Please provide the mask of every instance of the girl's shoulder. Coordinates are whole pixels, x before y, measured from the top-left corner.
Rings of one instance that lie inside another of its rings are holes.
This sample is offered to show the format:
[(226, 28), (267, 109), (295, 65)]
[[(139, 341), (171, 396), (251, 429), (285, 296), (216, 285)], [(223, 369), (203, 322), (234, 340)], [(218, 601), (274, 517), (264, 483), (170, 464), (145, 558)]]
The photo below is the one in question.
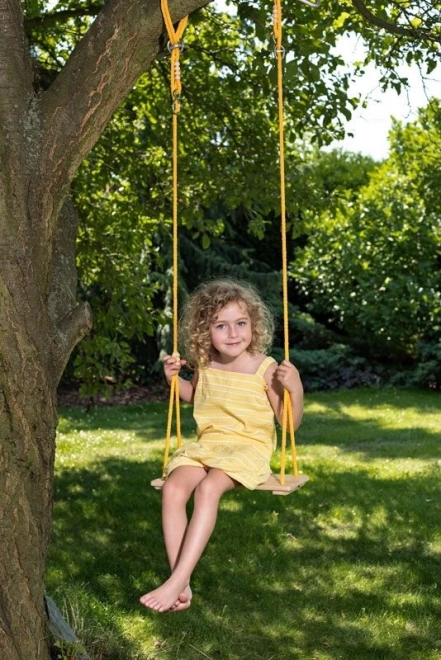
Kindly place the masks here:
[(249, 356), (252, 358), (248, 364), (246, 373), (261, 376), (266, 378), (268, 373), (273, 373), (277, 366), (276, 361), (271, 357), (264, 354), (257, 354), (253, 356)]
[(272, 380), (273, 375), (276, 370), (278, 365), (275, 359), (269, 356), (264, 356), (264, 359), (262, 360), (258, 370), (264, 377), (266, 381)]

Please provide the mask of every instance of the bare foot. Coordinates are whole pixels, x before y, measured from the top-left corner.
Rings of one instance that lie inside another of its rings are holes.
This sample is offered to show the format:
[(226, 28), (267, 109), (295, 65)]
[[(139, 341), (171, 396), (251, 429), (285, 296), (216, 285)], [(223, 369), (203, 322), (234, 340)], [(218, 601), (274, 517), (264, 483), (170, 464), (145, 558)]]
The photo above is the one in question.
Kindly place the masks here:
[(181, 611), (189, 608), (191, 604), (192, 596), (192, 591), (189, 585), (184, 590), (184, 591), (179, 594), (178, 601), (170, 609), (171, 612)]
[[(183, 584), (178, 583), (171, 577), (158, 588), (144, 595), (140, 599), (140, 601), (144, 606), (159, 612), (164, 612), (173, 608), (185, 609), (184, 607), (180, 607), (180, 604), (186, 603), (185, 598), (189, 596), (186, 591), (187, 587)], [(184, 597), (184, 601), (180, 601), (182, 597)]]

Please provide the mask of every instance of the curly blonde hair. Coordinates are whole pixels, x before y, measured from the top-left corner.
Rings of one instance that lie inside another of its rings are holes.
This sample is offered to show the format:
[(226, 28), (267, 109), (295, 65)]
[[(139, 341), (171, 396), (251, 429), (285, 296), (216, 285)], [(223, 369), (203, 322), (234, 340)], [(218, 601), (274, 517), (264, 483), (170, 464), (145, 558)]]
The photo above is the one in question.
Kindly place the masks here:
[(185, 353), (189, 366), (194, 367), (206, 368), (216, 355), (216, 351), (212, 344), (210, 333), (210, 323), (215, 320), (221, 309), (227, 305), (234, 302), (244, 306), (251, 319), (252, 341), (247, 350), (253, 354), (267, 351), (272, 343), (274, 331), (274, 321), (272, 313), (268, 307), (262, 300), (256, 289), (250, 284), (236, 281), (232, 279), (222, 279), (201, 284), (189, 297), (184, 306), (180, 324), (180, 334)]

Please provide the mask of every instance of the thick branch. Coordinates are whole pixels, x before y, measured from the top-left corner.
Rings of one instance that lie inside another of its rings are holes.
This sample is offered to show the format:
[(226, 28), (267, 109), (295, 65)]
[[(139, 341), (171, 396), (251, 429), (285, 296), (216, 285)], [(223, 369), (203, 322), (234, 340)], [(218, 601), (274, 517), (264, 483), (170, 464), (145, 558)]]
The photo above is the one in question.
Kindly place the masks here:
[(23, 18), (20, 0), (10, 1), (0, 0), (0, 243), (5, 231), (5, 217), (22, 204), (21, 186), (28, 170), (28, 156), (22, 146), (25, 139), (28, 105), (33, 92), (31, 62), (26, 50), (23, 29)]
[(0, 128), (2, 132), (2, 142), (17, 122), (17, 115), (21, 115), (27, 102), (27, 95), (32, 89), (32, 81), (31, 62), (29, 56), (22, 56), (26, 52), (23, 25), (23, 16), (21, 4), (19, 0), (12, 1), (0, 0)]
[(54, 381), (58, 383), (63, 373), (72, 351), (76, 345), (83, 337), (89, 333), (92, 328), (92, 314), (91, 309), (88, 303), (81, 303), (71, 310), (59, 324), (56, 338), (54, 342), (53, 367), (53, 373)]
[(414, 40), (423, 40), (441, 43), (441, 35), (437, 35), (433, 32), (425, 28), (412, 29), (411, 27), (407, 28), (390, 22), (376, 16), (367, 8), (361, 0), (352, 0), (352, 3), (355, 9), (370, 23), (391, 33), (407, 37)]
[(67, 198), (62, 207), (58, 220), (53, 242), (50, 275), (49, 274), (47, 295), (48, 305), (48, 314), (55, 328), (60, 320), (66, 316), (76, 303), (77, 273), (75, 262), (76, 242), (79, 219), (77, 211), (71, 199)]
[[(42, 99), (43, 123), (45, 130), (42, 159), (42, 173), (50, 185), (46, 192), (44, 215), (53, 215), (77, 168), (92, 148), (115, 110), (131, 89), (140, 75), (146, 70), (158, 54), (164, 29), (159, 0), (108, 0), (83, 39), (76, 48), (63, 69)], [(170, 5), (174, 21), (206, 4), (208, 0), (171, 0)]]

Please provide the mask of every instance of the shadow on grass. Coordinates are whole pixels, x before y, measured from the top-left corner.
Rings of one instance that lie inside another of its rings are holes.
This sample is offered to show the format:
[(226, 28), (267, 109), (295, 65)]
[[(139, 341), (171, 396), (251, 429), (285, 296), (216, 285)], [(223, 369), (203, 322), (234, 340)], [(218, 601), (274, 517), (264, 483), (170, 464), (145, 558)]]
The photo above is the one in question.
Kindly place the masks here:
[[(55, 484), (54, 534), (47, 581), (50, 592), (65, 583), (83, 583), (100, 600), (128, 615), (145, 616), (153, 627), (159, 650), (153, 657), (191, 660), (205, 657), (232, 660), (295, 660), (339, 658), (350, 660), (412, 660), (435, 659), (438, 643), (440, 554), (436, 536), (441, 518), (437, 495), (440, 478), (435, 471), (410, 477), (374, 478), (362, 470), (333, 472), (321, 463), (309, 470), (311, 481), (301, 491), (284, 498), (261, 492), (235, 491), (224, 497), (215, 533), (194, 575), (195, 599), (189, 611), (173, 615), (156, 615), (138, 606), (138, 597), (168, 576), (161, 534), (160, 494), (149, 487), (150, 480), (161, 473), (160, 461), (132, 462), (120, 457), (95, 461), (89, 469), (58, 469)], [(127, 413), (127, 427), (146, 439), (159, 436), (165, 417), (147, 416), (153, 427), (145, 429), (145, 406), (140, 414), (135, 410)], [(82, 428), (103, 428), (103, 417), (88, 418)], [(83, 417), (69, 417), (76, 428)], [(113, 429), (110, 409), (105, 422)]]

